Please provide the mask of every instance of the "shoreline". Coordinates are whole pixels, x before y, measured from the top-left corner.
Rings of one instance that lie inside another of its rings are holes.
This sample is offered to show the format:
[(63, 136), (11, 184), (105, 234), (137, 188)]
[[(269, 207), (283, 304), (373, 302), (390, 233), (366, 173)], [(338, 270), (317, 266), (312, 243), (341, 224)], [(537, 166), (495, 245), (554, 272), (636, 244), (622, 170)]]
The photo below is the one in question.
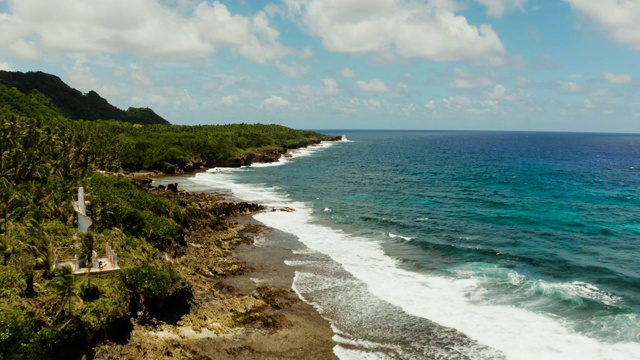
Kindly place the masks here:
[[(236, 224), (234, 230), (227, 237), (244, 239), (234, 246), (226, 247), (223, 241), (223, 252), (228, 253), (226, 268), (236, 267), (237, 271), (229, 276), (225, 274), (215, 279), (194, 274), (193, 263), (199, 262), (198, 258), (216, 256), (207, 243), (189, 242), (186, 259), (175, 259), (178, 269), (192, 284), (194, 291), (194, 307), (175, 324), (163, 324), (153, 327), (136, 324), (127, 345), (108, 346), (106, 351), (96, 353), (96, 359), (107, 359), (119, 357), (150, 357), (162, 359), (195, 357), (200, 358), (231, 359), (255, 358), (266, 359), (338, 359), (333, 350), (336, 344), (333, 340), (334, 333), (328, 321), (322, 317), (314, 307), (300, 299), (292, 288), (295, 270), (283, 262), (292, 256), (292, 249), (281, 242), (265, 241), (265, 238), (278, 239), (277, 231), (267, 227), (252, 218), (252, 214), (228, 217), (229, 223)], [(241, 202), (243, 200), (213, 191), (203, 191), (187, 179), (195, 174), (162, 175), (152, 177), (155, 186), (177, 182), (181, 191), (177, 194), (215, 197), (217, 201)], [(236, 319), (239, 315), (243, 322), (224, 322), (230, 318)]]

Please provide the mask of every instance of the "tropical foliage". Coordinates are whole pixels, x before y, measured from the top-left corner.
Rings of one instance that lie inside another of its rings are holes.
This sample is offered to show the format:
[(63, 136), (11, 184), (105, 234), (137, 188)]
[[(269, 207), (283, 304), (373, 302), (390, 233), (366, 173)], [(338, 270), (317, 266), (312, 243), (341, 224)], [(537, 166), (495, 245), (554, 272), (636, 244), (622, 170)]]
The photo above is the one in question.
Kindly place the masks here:
[[(98, 172), (122, 173), (127, 170), (156, 170), (171, 172), (211, 164), (257, 149), (274, 149), (323, 138), (320, 134), (273, 125), (249, 125), (245, 124), (214, 126), (141, 125), (109, 120), (71, 120), (92, 106), (104, 105), (97, 94), (82, 95), (84, 100), (72, 89), (59, 85), (59, 79), (33, 73), (23, 80), (0, 84), (0, 231), (0, 358), (79, 358), (84, 354), (90, 355), (93, 346), (106, 338), (114, 326), (125, 326), (141, 309), (153, 307), (156, 312), (164, 300), (176, 293), (188, 291), (189, 286), (164, 258), (177, 253), (183, 245), (185, 230), (197, 219), (203, 218), (201, 210), (181, 201), (170, 201), (151, 196), (127, 178), (105, 175)], [(57, 259), (68, 257), (87, 258), (92, 250), (104, 254), (106, 243), (119, 254), (119, 264), (122, 270), (119, 276), (77, 278), (69, 266), (55, 267)], [(79, 234), (76, 228), (73, 200), (79, 186), (84, 186), (90, 204), (87, 210), (94, 222), (88, 235)], [(154, 115), (150, 110), (130, 108), (127, 112), (138, 119)]]

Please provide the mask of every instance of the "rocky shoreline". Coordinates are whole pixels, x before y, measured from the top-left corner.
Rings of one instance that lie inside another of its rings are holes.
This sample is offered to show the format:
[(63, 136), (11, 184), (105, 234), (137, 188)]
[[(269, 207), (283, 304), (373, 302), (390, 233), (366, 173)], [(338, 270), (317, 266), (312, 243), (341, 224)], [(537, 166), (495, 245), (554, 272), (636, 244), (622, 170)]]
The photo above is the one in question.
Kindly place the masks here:
[(289, 143), (275, 148), (259, 149), (248, 151), (241, 154), (224, 159), (194, 159), (183, 164), (173, 164), (173, 168), (166, 169), (165, 173), (173, 174), (189, 173), (203, 169), (218, 167), (238, 167), (250, 165), (253, 163), (266, 163), (277, 162), (282, 156), (286, 156), (287, 150), (302, 148), (310, 146), (314, 146), (324, 141), (339, 141), (343, 138), (340, 136), (328, 136), (325, 138), (315, 138), (307, 140)]
[[(205, 211), (209, 216), (198, 220), (199, 224), (185, 233), (184, 245), (180, 251), (165, 257), (191, 285), (187, 309), (177, 309), (160, 321), (147, 322), (142, 319), (135, 320), (133, 330), (126, 344), (106, 344), (97, 349), (95, 359), (138, 358), (169, 359), (335, 359), (333, 332), (328, 322), (312, 306), (301, 301), (291, 288), (295, 272), (283, 262), (292, 253), (289, 248), (273, 245), (255, 244), (256, 237), (269, 236), (270, 229), (252, 219), (251, 214), (265, 210), (263, 206), (230, 199), (224, 195), (197, 191), (184, 175), (157, 176), (153, 173), (128, 174), (151, 194), (174, 201), (182, 201)], [(235, 160), (229, 160), (226, 166), (278, 161), (289, 148), (283, 147), (277, 149), (263, 150), (249, 153)], [(278, 209), (274, 211), (290, 211), (290, 209)]]

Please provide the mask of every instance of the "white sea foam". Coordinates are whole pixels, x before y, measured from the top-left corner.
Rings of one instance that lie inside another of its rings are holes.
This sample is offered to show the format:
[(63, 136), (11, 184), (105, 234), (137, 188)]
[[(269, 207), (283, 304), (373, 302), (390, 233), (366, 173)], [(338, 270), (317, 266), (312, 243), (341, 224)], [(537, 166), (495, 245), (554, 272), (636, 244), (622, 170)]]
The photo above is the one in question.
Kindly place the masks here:
[[(368, 239), (352, 236), (341, 231), (313, 223), (313, 210), (304, 203), (291, 201), (285, 194), (257, 185), (234, 184), (226, 174), (199, 174), (194, 181), (218, 185), (226, 184), (236, 196), (248, 201), (256, 201), (275, 207), (294, 207), (296, 212), (267, 212), (258, 214), (254, 217), (268, 226), (296, 235), (310, 249), (329, 256), (355, 277), (366, 284), (370, 292), (377, 297), (400, 307), (409, 314), (429, 319), (442, 325), (458, 329), (481, 343), (503, 351), (509, 359), (636, 359), (640, 351), (640, 343), (635, 342), (607, 344), (572, 331), (564, 326), (558, 319), (511, 306), (497, 305), (478, 305), (471, 302), (468, 296), (478, 289), (480, 280), (476, 278), (449, 278), (416, 273), (402, 269), (394, 259), (386, 255), (378, 243)], [(588, 287), (575, 285), (583, 291), (588, 291)], [(328, 288), (336, 285), (327, 284)]]
[(404, 236), (391, 233), (388, 233), (388, 236), (391, 238), (399, 238), (408, 241), (413, 240), (413, 238), (411, 237)]
[(382, 360), (391, 359), (393, 358), (382, 353), (378, 353), (358, 350), (351, 349), (343, 347), (344, 346), (336, 345), (333, 350), (334, 354), (340, 359), (361, 360)]

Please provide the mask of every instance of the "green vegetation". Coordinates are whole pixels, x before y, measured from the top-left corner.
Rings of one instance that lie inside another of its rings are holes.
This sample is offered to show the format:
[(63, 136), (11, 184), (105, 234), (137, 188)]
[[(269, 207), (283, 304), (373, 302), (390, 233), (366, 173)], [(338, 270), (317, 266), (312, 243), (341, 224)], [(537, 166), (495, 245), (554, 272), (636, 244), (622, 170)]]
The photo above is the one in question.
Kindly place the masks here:
[(28, 73), (0, 71), (0, 83), (9, 88), (13, 88), (22, 93), (28, 95), (44, 96), (51, 101), (47, 106), (54, 108), (65, 117), (75, 120), (96, 120), (100, 119), (113, 120), (139, 124), (168, 124), (170, 123), (147, 108), (135, 108), (131, 107), (126, 111), (119, 109), (111, 104), (94, 91), (91, 91), (85, 95), (69, 86), (56, 76), (40, 72), (26, 72)]
[[(173, 172), (228, 163), (231, 158), (262, 151), (279, 155), (284, 147), (292, 147), (323, 139), (322, 135), (312, 132), (294, 130), (275, 125), (176, 126), (172, 125), (141, 125), (109, 120), (84, 121), (71, 119), (102, 100), (94, 92), (83, 97), (91, 102), (81, 102), (75, 90), (62, 86), (57, 78), (36, 72), (8, 77), (6, 71), (0, 74), (0, 120), (0, 294), (0, 359), (79, 358), (84, 354), (90, 356), (95, 345), (105, 341), (124, 341), (131, 326), (131, 317), (153, 318), (164, 314), (164, 305), (189, 298), (190, 286), (166, 260), (166, 256), (177, 256), (184, 245), (184, 235), (193, 224), (207, 218), (201, 210), (184, 201), (172, 201), (152, 196), (127, 178), (103, 175), (95, 171), (154, 170)], [(69, 266), (54, 268), (56, 257), (85, 259), (93, 250), (104, 255), (106, 243), (119, 255), (120, 274), (76, 278)], [(79, 186), (84, 186), (90, 203), (86, 211), (94, 222), (88, 234), (78, 234), (72, 200)], [(129, 109), (138, 119), (153, 113), (146, 110)]]

